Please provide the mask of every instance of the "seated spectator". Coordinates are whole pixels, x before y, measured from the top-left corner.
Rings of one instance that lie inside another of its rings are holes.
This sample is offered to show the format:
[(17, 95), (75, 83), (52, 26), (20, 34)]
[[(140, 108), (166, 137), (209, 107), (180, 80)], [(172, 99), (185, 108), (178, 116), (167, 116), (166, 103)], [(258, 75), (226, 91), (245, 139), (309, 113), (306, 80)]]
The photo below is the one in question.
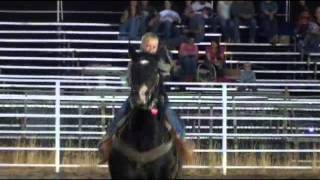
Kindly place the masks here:
[(147, 32), (148, 24), (151, 19), (151, 17), (155, 17), (155, 16), (157, 13), (156, 9), (152, 6), (150, 4), (148, 0), (143, 0), (145, 1), (141, 1), (141, 7), (142, 21), (141, 30), (141, 34), (145, 34)]
[(203, 18), (206, 25), (209, 25), (209, 29), (212, 29), (212, 32), (216, 32), (214, 27), (216, 27), (216, 14), (214, 13), (212, 8), (211, 7), (209, 8), (210, 7), (206, 7), (202, 10), (202, 14), (201, 14)]
[(304, 42), (305, 45), (304, 50), (305, 53), (316, 52), (320, 52), (320, 6), (316, 8), (315, 13), (315, 20), (314, 20), (310, 22), (309, 23)]
[[(242, 71), (241, 69), (240, 79), (240, 83), (254, 83), (256, 82), (256, 78), (255, 74), (252, 70), (251, 68), (251, 64), (250, 63), (246, 63), (242, 66), (244, 67)], [(257, 91), (257, 88), (253, 86), (239, 86), (238, 89), (238, 91)]]
[(231, 14), (230, 10), (232, 3), (232, 1), (218, 1), (217, 8), (217, 16), (215, 20), (212, 25), (213, 32), (217, 32), (217, 25), (220, 25), (220, 29), (221, 29), (224, 41), (229, 42), (234, 42), (235, 40), (235, 28), (237, 28), (234, 23), (231, 19)]
[(202, 11), (206, 8), (212, 9), (211, 4), (209, 2), (202, 0), (199, 1), (197, 0), (193, 2), (191, 6), (193, 11), (197, 14), (202, 14)]
[(249, 26), (249, 41), (250, 43), (254, 43), (255, 42), (256, 28), (255, 11), (254, 5), (252, 1), (234, 1), (231, 6), (231, 14), (233, 18), (235, 25), (235, 30), (236, 42), (240, 42), (240, 38), (239, 25), (245, 25)]
[(266, 37), (268, 42), (273, 44), (277, 42), (278, 27), (277, 23), (276, 14), (278, 10), (278, 5), (276, 1), (262, 1), (260, 4), (261, 13), (260, 16), (260, 20), (261, 24), (260, 27), (262, 30), (263, 35)]
[(150, 12), (153, 7), (150, 5), (148, 0), (144, 0), (142, 1), (141, 2), (141, 12), (143, 16), (148, 16)]
[(298, 0), (297, 2), (293, 3), (290, 4), (290, 18), (291, 24), (296, 25), (297, 21), (298, 20), (301, 13), (306, 10), (309, 11), (311, 6), (310, 7), (310, 3), (309, 1), (307, 2), (304, 0)]
[(121, 21), (120, 19), (121, 24), (119, 28), (120, 36), (119, 34), (119, 39), (125, 40), (128, 39), (132, 40), (136, 40), (140, 39), (141, 33), (140, 29), (142, 24), (142, 18), (140, 9), (137, 1), (130, 1), (130, 5), (124, 12), (121, 17)]
[(158, 65), (162, 75), (165, 81), (170, 80), (173, 72), (174, 64), (171, 53), (168, 49), (167, 45), (165, 41), (161, 41), (159, 44), (159, 46), (158, 53), (160, 58), (159, 63), (159, 65)]
[(212, 6), (208, 1), (202, 0), (199, 1), (195, 0), (191, 5), (193, 12), (195, 12), (195, 14), (201, 15), (206, 25), (207, 24), (213, 25), (215, 21), (215, 17), (213, 11)]
[(179, 14), (175, 11), (171, 9), (171, 5), (172, 6), (170, 1), (164, 1), (164, 5), (165, 9), (161, 11), (160, 12), (160, 26), (162, 30), (160, 31), (162, 34), (164, 39), (167, 40), (172, 37), (174, 30), (172, 30), (176, 27), (173, 25), (179, 24), (181, 23), (181, 19)]
[(303, 51), (304, 44), (304, 40), (306, 36), (309, 24), (311, 22), (312, 18), (308, 9), (304, 9), (300, 14), (298, 17), (296, 25), (294, 32), (295, 32), (296, 40), (296, 45), (298, 49), (298, 50)]
[(192, 5), (192, 1), (188, 0), (186, 1), (185, 2), (185, 6), (183, 12), (181, 14), (182, 23), (183, 25), (187, 25), (189, 21), (188, 19), (189, 13), (193, 12)]
[(219, 79), (223, 77), (223, 73), (225, 66), (225, 60), (224, 51), (225, 51), (224, 47), (221, 47), (217, 42), (213, 41), (212, 40), (211, 45), (210, 45), (206, 47), (206, 59), (209, 64), (206, 66), (211, 67), (209, 66), (213, 65), (217, 73), (217, 79)]
[(148, 0), (144, 0), (146, 1), (141, 1), (142, 20), (143, 21), (141, 29), (142, 34), (146, 33), (147, 32), (151, 32), (157, 34), (159, 34), (160, 22), (160, 17), (159, 13), (155, 7), (151, 6)]
[(185, 34), (190, 33), (194, 34), (194, 39), (196, 43), (200, 42), (204, 40), (205, 28), (205, 23), (204, 19), (201, 14), (197, 14), (193, 11), (191, 11), (186, 14), (188, 18), (188, 23), (184, 31)]
[(194, 81), (195, 79), (197, 65), (198, 55), (198, 46), (195, 44), (194, 39), (194, 34), (192, 33), (188, 33), (187, 38), (187, 39), (185, 42), (181, 43), (179, 50), (179, 55), (180, 63), (182, 68), (183, 74), (183, 80), (188, 81)]

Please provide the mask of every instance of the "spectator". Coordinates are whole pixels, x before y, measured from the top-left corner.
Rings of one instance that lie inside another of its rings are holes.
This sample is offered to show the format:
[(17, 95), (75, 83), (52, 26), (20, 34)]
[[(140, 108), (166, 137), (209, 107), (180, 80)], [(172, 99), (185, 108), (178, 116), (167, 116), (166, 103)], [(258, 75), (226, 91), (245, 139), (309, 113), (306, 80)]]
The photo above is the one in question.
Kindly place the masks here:
[(181, 19), (179, 14), (175, 11), (171, 9), (172, 5), (170, 1), (164, 1), (165, 10), (160, 11), (160, 21), (161, 25), (160, 26), (162, 30), (161, 33), (162, 33), (165, 40), (167, 40), (172, 37), (174, 30), (176, 24), (180, 24), (181, 23)]
[(290, 14), (292, 18), (290, 18), (291, 22), (291, 24), (295, 24), (297, 22), (300, 15), (303, 11), (308, 10), (308, 11), (310, 10), (309, 5), (310, 7), (310, 4), (304, 0), (298, 0), (300, 1), (295, 1), (295, 2), (290, 4), (290, 9), (291, 7), (290, 12), (291, 12)]
[(208, 66), (209, 68), (212, 64), (213, 65), (217, 73), (217, 79), (221, 79), (223, 76), (223, 74), (225, 66), (225, 58), (224, 54), (225, 50), (223, 46), (220, 46), (217, 42), (213, 41), (212, 41), (210, 46), (207, 46), (206, 49), (206, 60), (208, 60)]
[(141, 11), (142, 15), (147, 17), (148, 16), (151, 14), (154, 8), (151, 6), (148, 0), (145, 0), (141, 1)]
[(260, 4), (261, 13), (260, 18), (261, 25), (260, 27), (262, 30), (263, 34), (267, 39), (268, 42), (273, 44), (277, 42), (278, 27), (277, 23), (276, 14), (278, 10), (278, 6), (277, 2), (273, 1), (262, 1)]
[(237, 28), (234, 23), (231, 19), (231, 15), (230, 8), (231, 10), (232, 1), (218, 1), (217, 8), (217, 15), (216, 19), (212, 25), (213, 29), (213, 32), (217, 32), (217, 25), (220, 25), (224, 40), (228, 42), (231, 42), (235, 41), (235, 28)]
[(211, 4), (208, 2), (203, 0), (197, 1), (197, 0), (193, 2), (191, 6), (193, 11), (197, 14), (202, 14), (203, 10), (206, 8), (212, 9)]
[(172, 75), (174, 64), (171, 53), (168, 49), (167, 44), (166, 45), (165, 41), (161, 41), (159, 45), (159, 51), (158, 53), (160, 57), (159, 66), (159, 70), (160, 68), (161, 74), (162, 74), (165, 81), (168, 80), (170, 80)]
[(304, 44), (304, 40), (306, 36), (309, 24), (311, 22), (312, 18), (310, 13), (308, 9), (305, 9), (305, 10), (301, 12), (297, 20), (296, 26), (294, 31), (295, 33), (296, 41), (296, 45), (298, 49), (298, 50), (303, 51)]
[(140, 27), (141, 29), (142, 22), (142, 18), (140, 8), (137, 1), (130, 1), (130, 5), (123, 13), (120, 21), (121, 23), (119, 31), (120, 31), (119, 39), (125, 39), (138, 40), (141, 34)]
[(210, 7), (205, 7), (204, 9), (203, 7), (202, 13), (203, 14), (201, 14), (203, 18), (206, 25), (209, 25), (209, 28), (211, 28), (213, 32), (217, 32), (215, 31), (216, 23), (216, 15), (217, 14), (213, 13), (213, 9)]
[(185, 0), (185, 5), (184, 10), (182, 14), (182, 23), (183, 25), (187, 25), (189, 21), (188, 20), (189, 14), (193, 12), (192, 5), (192, 1), (188, 0), (186, 2)]
[(240, 38), (239, 25), (245, 25), (249, 26), (249, 41), (250, 43), (254, 43), (255, 42), (256, 28), (255, 11), (254, 5), (252, 1), (234, 1), (231, 6), (231, 14), (233, 18), (235, 25), (235, 32), (236, 42), (240, 42)]
[[(240, 82), (241, 83), (254, 83), (256, 82), (256, 78), (255, 74), (252, 70), (251, 68), (251, 64), (250, 63), (246, 63), (243, 65), (244, 69), (242, 71), (241, 69)], [(257, 90), (256, 87), (252, 86), (239, 86), (238, 91), (249, 91), (247, 90), (255, 91)]]
[(183, 74), (183, 79), (186, 81), (194, 81), (195, 79), (197, 65), (198, 55), (198, 47), (195, 43), (194, 38), (194, 34), (192, 33), (188, 33), (187, 37), (187, 41), (181, 43), (179, 50), (179, 55), (180, 63), (182, 68)]
[(141, 33), (143, 34), (147, 32), (148, 24), (151, 19), (151, 17), (154, 17), (157, 11), (156, 10), (153, 6), (151, 6), (148, 0), (143, 0), (145, 1), (141, 1), (141, 8), (142, 20)]
[(202, 0), (198, 1), (194, 1), (191, 6), (193, 11), (196, 14), (201, 15), (204, 20), (205, 24), (214, 24), (215, 21), (214, 22), (214, 18), (215, 20), (213, 11), (211, 4), (209, 2)]
[(152, 6), (150, 4), (148, 0), (143, 0), (145, 1), (141, 1), (141, 9), (143, 17), (143, 23), (141, 32), (143, 34), (147, 32), (152, 32), (157, 34), (159, 33), (160, 21), (160, 16), (157, 10)]
[(204, 35), (205, 29), (204, 31), (205, 26), (205, 22), (203, 16), (199, 14), (197, 14), (193, 11), (192, 11), (187, 14), (188, 19), (188, 23), (186, 29), (184, 31), (185, 34), (190, 33), (194, 34), (194, 39), (196, 43), (200, 42), (204, 40)]
[(315, 19), (309, 23), (305, 39), (304, 40), (305, 47), (304, 50), (306, 53), (315, 52), (320, 52), (320, 6), (316, 8), (314, 16), (315, 16)]

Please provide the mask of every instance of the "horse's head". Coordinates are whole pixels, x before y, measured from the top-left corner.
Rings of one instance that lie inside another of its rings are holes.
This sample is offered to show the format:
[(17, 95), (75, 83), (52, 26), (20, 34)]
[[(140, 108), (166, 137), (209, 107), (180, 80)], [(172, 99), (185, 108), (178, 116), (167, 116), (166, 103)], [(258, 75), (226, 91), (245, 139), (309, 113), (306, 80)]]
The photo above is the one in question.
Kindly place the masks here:
[(132, 59), (131, 70), (129, 75), (131, 82), (131, 106), (135, 107), (147, 109), (151, 108), (154, 105), (155, 101), (159, 94), (159, 87), (161, 80), (160, 74), (158, 68), (158, 56), (156, 55), (145, 53), (133, 53), (131, 59)]

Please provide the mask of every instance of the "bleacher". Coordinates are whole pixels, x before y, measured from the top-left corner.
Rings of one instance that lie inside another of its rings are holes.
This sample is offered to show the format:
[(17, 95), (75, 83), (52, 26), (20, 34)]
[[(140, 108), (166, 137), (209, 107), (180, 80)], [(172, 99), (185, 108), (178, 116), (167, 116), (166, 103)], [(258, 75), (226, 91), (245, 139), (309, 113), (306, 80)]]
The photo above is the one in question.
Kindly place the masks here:
[[(114, 19), (120, 19), (121, 12), (104, 11), (87, 11), (87, 13), (92, 13), (100, 20), (89, 22), (81, 22), (81, 18), (85, 20), (84, 16), (93, 14), (81, 14), (80, 11), (69, 11), (69, 13), (65, 13), (64, 22), (40, 22), (4, 21), (0, 22), (0, 43), (1, 61), (0, 68), (2, 74), (23, 74), (33, 72), (37, 74), (47, 74), (49, 69), (51, 75), (61, 75), (65, 74), (74, 75), (94, 75), (94, 73), (108, 75), (118, 75), (123, 74), (126, 69), (125, 67), (128, 61), (128, 41), (118, 40), (119, 32), (119, 23)], [(258, 82), (303, 82), (308, 81), (317, 83), (319, 78), (318, 63), (314, 60), (318, 56), (312, 53), (308, 61), (304, 61), (300, 52), (296, 52), (293, 44), (286, 44), (280, 43), (273, 46), (268, 43), (229, 43), (221, 42), (221, 45), (226, 45), (227, 66), (231, 69), (239, 69), (244, 62), (249, 62), (253, 64), (253, 69), (256, 73)], [(206, 28), (206, 37), (204, 42), (198, 43), (200, 51), (200, 58), (204, 59), (204, 48), (212, 39), (221, 40), (221, 34), (209, 32), (209, 28)], [(101, 18), (97, 14), (103, 15), (109, 17), (105, 22), (101, 23)], [(79, 15), (80, 17), (77, 22), (72, 21), (71, 15)], [(14, 14), (13, 11), (8, 11), (2, 10), (1, 13)], [(177, 59), (177, 50), (172, 50), (175, 59)], [(130, 42), (138, 47), (139, 41)], [(247, 30), (241, 26), (240, 29), (244, 31)], [(27, 12), (19, 12), (15, 14), (22, 14)]]

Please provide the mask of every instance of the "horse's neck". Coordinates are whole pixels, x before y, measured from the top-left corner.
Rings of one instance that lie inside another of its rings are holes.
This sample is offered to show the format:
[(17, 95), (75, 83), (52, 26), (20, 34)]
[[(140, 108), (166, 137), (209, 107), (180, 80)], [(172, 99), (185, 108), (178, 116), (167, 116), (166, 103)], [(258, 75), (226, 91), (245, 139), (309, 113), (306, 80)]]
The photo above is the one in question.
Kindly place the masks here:
[(135, 110), (130, 118), (128, 124), (123, 132), (122, 139), (133, 146), (142, 151), (150, 149), (163, 143), (167, 138), (165, 138), (166, 134), (167, 134), (163, 119), (156, 118), (152, 117), (150, 111), (146, 110)]

